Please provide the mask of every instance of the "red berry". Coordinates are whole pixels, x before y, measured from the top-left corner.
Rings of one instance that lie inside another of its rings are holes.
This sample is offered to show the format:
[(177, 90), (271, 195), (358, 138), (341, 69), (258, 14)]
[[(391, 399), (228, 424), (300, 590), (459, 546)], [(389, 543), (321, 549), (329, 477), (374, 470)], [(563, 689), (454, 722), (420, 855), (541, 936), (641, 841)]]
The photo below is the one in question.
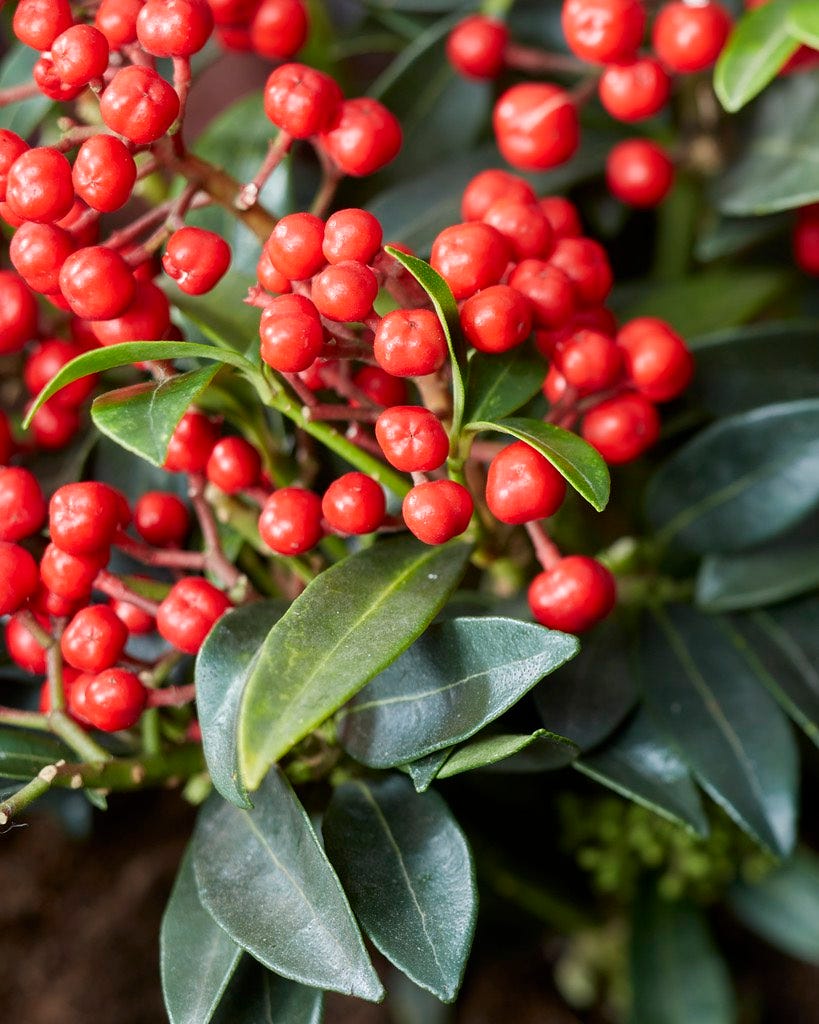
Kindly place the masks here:
[(792, 243), (795, 262), (802, 271), (813, 276), (819, 276), (819, 206), (811, 205), (798, 210), (793, 233)]
[(83, 85), (75, 86), (67, 84), (58, 76), (50, 56), (42, 55), (36, 62), (32, 71), (32, 78), (40, 92), (45, 96), (58, 102), (69, 102), (78, 96), (84, 89)]
[(170, 307), (168, 298), (162, 290), (151, 281), (137, 280), (135, 284), (134, 298), (121, 315), (110, 319), (96, 320), (91, 325), (92, 332), (101, 345), (110, 345), (132, 341), (160, 340), (167, 337), (170, 324)]
[(582, 233), (582, 226), (577, 209), (571, 201), (561, 196), (548, 196), (539, 200), (540, 207), (550, 224), (555, 242), (565, 238), (580, 237)]
[(13, 32), (17, 39), (36, 50), (47, 51), (58, 36), (73, 24), (73, 18), (68, 0), (20, 0), (15, 10), (12, 25)]
[(680, 0), (675, 0), (662, 7), (655, 20), (652, 35), (652, 45), (659, 58), (670, 70), (681, 73), (690, 73), (708, 68), (715, 62), (721, 51), (731, 29), (731, 16), (718, 2), (708, 2), (696, 5)]
[(375, 436), (388, 462), (396, 468), (404, 472), (429, 472), (438, 468), (445, 462), (449, 452), (449, 440), (441, 422), (433, 413), (423, 407), (415, 406), (394, 406), (384, 410), (375, 422)]
[(37, 532), (44, 523), (47, 512), (47, 506), (38, 482), (31, 472), (21, 467), (0, 466), (0, 540), (15, 542), (23, 539)]
[(7, 414), (0, 409), (0, 466), (7, 464), (15, 451), (16, 445)]
[(489, 467), (486, 486), (486, 502), (493, 515), (502, 522), (517, 525), (548, 517), (555, 513), (565, 499), (566, 485), (563, 477), (546, 458), (525, 442), (515, 442), (502, 450), (492, 461)]
[(164, 467), (173, 472), (202, 472), (205, 468), (210, 454), (220, 435), (219, 427), (200, 411), (189, 410), (182, 418), (173, 433), (166, 455)]
[(600, 101), (610, 115), (624, 122), (633, 122), (654, 116), (666, 105), (670, 91), (670, 79), (660, 62), (647, 56), (622, 64), (611, 64), (605, 68), (598, 84)]
[(113, 131), (139, 145), (149, 144), (161, 138), (171, 126), (179, 114), (179, 99), (174, 89), (151, 68), (141, 65), (135, 65), (119, 69), (104, 91), (100, 103), (100, 113), (105, 124)]
[(135, 674), (124, 669), (110, 668), (84, 680), (80, 684), (84, 692), (82, 703), (82, 713), (86, 723), (104, 732), (114, 732), (130, 728), (137, 723), (147, 702), (147, 690)]
[(543, 211), (537, 203), (522, 203), (516, 200), (503, 199), (492, 205), (483, 217), (483, 222), (493, 227), (505, 237), (510, 245), (513, 258), (517, 261), (534, 257), (547, 258), (555, 246), (550, 222)]
[[(79, 680), (83, 686), (88, 677), (67, 665), (63, 665), (62, 674), (63, 691), (69, 713), (74, 717), (70, 707), (72, 691)], [(51, 711), (50, 688), (49, 681), (45, 680), (42, 685), (40, 691), (39, 710), (41, 714), (47, 714)]]
[(78, 196), (89, 206), (98, 211), (108, 213), (115, 211), (125, 204), (130, 197), (136, 178), (136, 166), (129, 150), (122, 141), (112, 135), (100, 134), (86, 140), (79, 149), (72, 172), (73, 185)]
[(291, 63), (280, 66), (271, 73), (265, 86), (264, 99), (265, 113), (272, 123), (294, 138), (308, 138), (327, 130), (335, 117), (343, 100), (343, 94), (339, 86), (331, 76), (302, 64)]
[(582, 306), (597, 306), (603, 303), (610, 292), (613, 282), (613, 276), (606, 251), (599, 243), (587, 238), (565, 238), (558, 242), (549, 261), (551, 265), (563, 271), (572, 283), (578, 304)]
[(499, 282), (506, 270), (511, 256), (510, 247), (506, 239), (494, 228), (482, 223), (467, 222), (446, 228), (437, 235), (432, 247), (430, 265), (446, 280), (456, 299), (467, 298), (482, 289)]
[(38, 313), (36, 301), (21, 278), (14, 272), (0, 270), (0, 354), (6, 354), (18, 351), (36, 334)]
[(29, 147), (25, 141), (13, 132), (6, 129), (0, 129), (0, 200), (5, 201), (7, 184), (8, 171), (20, 155), (28, 151)]
[(632, 57), (642, 41), (646, 23), (646, 14), (639, 0), (564, 0), (562, 11), (562, 26), (569, 48), (582, 59), (605, 64)]
[(51, 57), (54, 69), (61, 80), (69, 86), (84, 86), (95, 79), (100, 79), (108, 67), (109, 57), (109, 45), (105, 35), (93, 26), (82, 24), (69, 27), (55, 39), (51, 49)]
[(86, 555), (71, 555), (52, 543), (47, 546), (40, 563), (40, 576), (44, 585), (48, 591), (60, 597), (76, 602), (87, 600), (91, 593), (94, 581), (100, 570), (104, 568), (108, 560), (108, 548)]
[(400, 150), (402, 139), (401, 126), (397, 119), (385, 106), (375, 99), (363, 97), (343, 102), (330, 128), (320, 136), (322, 146), (342, 173), (356, 177), (373, 174), (391, 162)]
[(666, 196), (674, 183), (674, 165), (663, 148), (648, 140), (634, 139), (617, 144), (609, 153), (606, 164), (607, 185), (612, 194), (626, 204), (638, 207), (652, 207), (658, 205)]
[(273, 300), (263, 312), (260, 324), (260, 334), (261, 342), (260, 353), (263, 361), (280, 372), (300, 372), (308, 369), (320, 354), (324, 344), (324, 333), (318, 311), (312, 301), (300, 295), (282, 295)]
[(460, 311), (460, 321), (466, 339), (478, 350), (490, 353), (504, 352), (522, 343), (531, 334), (533, 307), (529, 299), (517, 289), (506, 285), (496, 285), (488, 288), (467, 299)]
[(469, 524), (473, 510), (473, 503), (469, 492), (459, 483), (444, 479), (418, 484), (412, 488), (403, 500), (402, 513), (406, 526), (418, 539), (427, 544), (442, 544), (465, 531)]
[(141, 494), (134, 507), (134, 525), (137, 531), (144, 540), (155, 547), (181, 547), (188, 533), (190, 526), (190, 516), (186, 505), (178, 496), (169, 492), (149, 491)]
[(370, 264), (376, 255), (382, 243), (382, 231), (380, 223), (373, 215), (363, 209), (343, 209), (331, 215), (325, 225), (322, 247), (323, 255), (331, 265), (349, 261)]
[(261, 472), (261, 459), (257, 450), (242, 437), (231, 436), (222, 439), (215, 445), (208, 460), (206, 471), (209, 481), (226, 493), (232, 494), (253, 486), (258, 482)]
[(354, 322), (364, 320), (372, 311), (372, 307), (378, 293), (378, 282), (372, 270), (364, 264), (353, 261), (345, 261), (327, 267), (313, 279), (311, 290), (312, 299), (320, 314), (336, 322)]
[(629, 393), (603, 401), (585, 414), (581, 432), (584, 439), (598, 451), (609, 464), (622, 464), (636, 459), (655, 443), (659, 436), (660, 428), (660, 418), (654, 405), (643, 395), (636, 393)]
[(260, 285), (269, 292), (276, 294), (285, 294), (291, 292), (291, 285), (289, 279), (274, 267), (265, 249), (263, 249), (257, 262), (257, 278)]
[(322, 250), (324, 223), (320, 218), (308, 213), (295, 213), (281, 218), (265, 244), (265, 250), (273, 266), (289, 280), (304, 280), (313, 276), (324, 266), (325, 260)]
[(383, 489), (371, 476), (358, 472), (350, 472), (333, 481), (325, 492), (322, 501), (322, 513), (330, 527), (339, 533), (357, 535), (371, 533), (380, 527), (383, 522), (385, 514), (385, 499)]
[(509, 285), (528, 299), (532, 309), (533, 318), (536, 325), (553, 329), (561, 328), (570, 321), (575, 310), (575, 291), (569, 278), (563, 271), (540, 260), (525, 260), (516, 267), (509, 279)]
[(500, 74), (504, 66), (504, 52), (509, 39), (509, 31), (502, 21), (481, 15), (472, 15), (459, 22), (451, 32), (447, 40), (446, 49), (447, 57), (457, 72), (465, 76), (478, 79), (494, 79)]
[(136, 27), (138, 41), (146, 52), (159, 57), (189, 57), (203, 48), (207, 42), (213, 29), (213, 15), (206, 0), (146, 0), (137, 18)]
[(682, 339), (664, 321), (653, 318), (639, 318), (625, 325), (617, 335), (617, 343), (623, 353), (626, 368), (630, 381), (637, 390), (652, 402), (664, 402), (675, 398), (684, 391), (690, 382), (694, 372), (694, 358)]
[(562, 164), (574, 154), (579, 142), (579, 128), (576, 108), (569, 94), (559, 87), (544, 83), (523, 83), (510, 88), (498, 99), (493, 112), (493, 126), (501, 153), (510, 164), (523, 170), (543, 170)]
[(622, 370), (622, 355), (620, 349), (611, 338), (595, 330), (582, 329), (574, 332), (566, 342), (559, 346), (555, 354), (555, 364), (567, 383), (574, 388), (582, 395), (604, 390), (613, 386), (619, 378)]
[(364, 366), (354, 374), (352, 381), (353, 385), (361, 391), (374, 403), (386, 407), (400, 405), (407, 401), (407, 387), (403, 380), (376, 366)]
[(52, 224), (44, 224), (28, 221), (23, 223), (13, 235), (9, 248), (9, 255), (12, 263), (17, 271), (31, 289), (44, 294), (53, 294), (59, 292), (59, 277), (62, 265), (75, 248), (74, 241), (68, 232)]
[(178, 649), (190, 654), (196, 654), (215, 623), (231, 606), (227, 596), (207, 581), (198, 577), (188, 577), (174, 584), (170, 592), (160, 604), (157, 614), (157, 629), (161, 636)]
[[(73, 342), (57, 339), (48, 339), (37, 344), (27, 358), (24, 369), (24, 381), (30, 393), (35, 397), (49, 383), (61, 368), (83, 352), (81, 347)], [(81, 405), (93, 390), (97, 379), (97, 375), (90, 375), (76, 380), (56, 393), (51, 401), (58, 405), (73, 407)]]
[(181, 290), (192, 295), (201, 295), (211, 290), (223, 276), (230, 265), (231, 251), (229, 246), (218, 234), (196, 227), (182, 227), (169, 238), (162, 262), (166, 273), (175, 280)]
[[(18, 666), (35, 675), (41, 675), (46, 672), (47, 664), (47, 651), (32, 634), (29, 630), (20, 611), (10, 617), (6, 625), (5, 638), (7, 653)], [(36, 618), (40, 626), (48, 632), (49, 621), (45, 616), (35, 613)]]
[(538, 200), (532, 187), (522, 178), (507, 171), (494, 169), (490, 169), (481, 172), (471, 179), (463, 194), (461, 208), (464, 221), (482, 220), (487, 211), (499, 200), (513, 200), (525, 204), (531, 204)]
[(37, 147), (22, 153), (10, 167), (7, 176), (6, 201), (11, 211), (22, 219), (46, 223), (58, 220), (70, 211), (74, 201), (74, 191), (71, 179), (71, 166), (65, 156), (57, 150), (49, 147)]
[(321, 498), (313, 492), (299, 487), (285, 487), (276, 491), (268, 497), (260, 515), (258, 526), (261, 537), (272, 550), (280, 554), (292, 556), (302, 554), (315, 546), (323, 535)]
[(613, 608), (616, 600), (616, 586), (612, 574), (601, 564), (594, 559), (583, 556), (570, 556), (559, 560), (553, 568), (536, 576), (529, 587), (528, 598), (531, 609), (537, 621), (546, 627), (572, 633), (581, 633), (589, 629), (608, 615)]
[(69, 256), (61, 268), (59, 280), (61, 292), (75, 315), (85, 320), (108, 320), (119, 316), (125, 312), (134, 298), (136, 286), (132, 272), (118, 251), (102, 246), (94, 246), (81, 249)]
[(123, 651), (128, 638), (127, 628), (108, 605), (87, 606), (76, 613), (62, 635), (60, 645), (63, 656), (68, 663), (81, 671), (94, 673), (103, 671), (116, 663)]
[(94, 24), (106, 37), (111, 48), (116, 50), (129, 43), (136, 42), (137, 37), (136, 30), (137, 17), (142, 7), (143, 0), (102, 0), (95, 16)]
[(128, 601), (115, 600), (111, 601), (111, 608), (126, 627), (130, 635), (146, 635), (154, 632), (156, 627), (154, 617), (140, 607)]
[(12, 613), (22, 606), (25, 601), (36, 592), (39, 582), (39, 575), (36, 562), (27, 550), (13, 543), (0, 541), (0, 616)]
[(251, 43), (257, 53), (272, 60), (288, 59), (301, 49), (307, 38), (309, 27), (308, 15), (305, 7), (301, 0), (262, 0), (257, 9), (250, 28)]
[(376, 328), (373, 346), (373, 354), (379, 365), (390, 374), (399, 377), (422, 376), (435, 372), (445, 364), (448, 352), (446, 338), (437, 315), (430, 310), (418, 309), (403, 310), (399, 308), (383, 317)]
[(52, 542), (63, 550), (75, 555), (86, 555), (103, 551), (110, 545), (120, 525), (121, 511), (121, 495), (111, 487), (103, 483), (92, 481), (65, 484), (54, 492), (49, 504), (49, 526)]

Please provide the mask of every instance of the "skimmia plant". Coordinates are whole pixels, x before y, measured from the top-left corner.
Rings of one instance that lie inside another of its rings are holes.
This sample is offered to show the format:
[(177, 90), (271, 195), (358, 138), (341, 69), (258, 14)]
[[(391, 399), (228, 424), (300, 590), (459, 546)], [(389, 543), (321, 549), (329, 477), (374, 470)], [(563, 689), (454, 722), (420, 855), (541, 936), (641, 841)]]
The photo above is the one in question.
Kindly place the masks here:
[[(124, 792), (165, 785), (201, 809), (161, 925), (161, 981), (171, 1024), (318, 1023), (327, 991), (377, 1002), (401, 992), (403, 1020), (447, 1020), (467, 967), (481, 893), (515, 922), (529, 917), (558, 936), (554, 980), (569, 1005), (633, 1024), (729, 1024), (739, 1018), (730, 974), (708, 927), (718, 907), (793, 956), (819, 962), (819, 860), (798, 838), (800, 754), (811, 772), (819, 727), (819, 359), (814, 276), (819, 268), (819, 184), (812, 155), (819, 138), (819, 12), (813, 0), (731, 3), (712, 0), (487, 0), (480, 11), (446, 0), (20, 0), (3, 8), (7, 47), (0, 74), (0, 215), (9, 247), (0, 279), (0, 612), (5, 621), (0, 718), (0, 823), (12, 826), (45, 794), (77, 789), (100, 811)], [(215, 87), (227, 50), (246, 55), (262, 88), (226, 105)], [(190, 116), (204, 105), (218, 110), (198, 133)]]

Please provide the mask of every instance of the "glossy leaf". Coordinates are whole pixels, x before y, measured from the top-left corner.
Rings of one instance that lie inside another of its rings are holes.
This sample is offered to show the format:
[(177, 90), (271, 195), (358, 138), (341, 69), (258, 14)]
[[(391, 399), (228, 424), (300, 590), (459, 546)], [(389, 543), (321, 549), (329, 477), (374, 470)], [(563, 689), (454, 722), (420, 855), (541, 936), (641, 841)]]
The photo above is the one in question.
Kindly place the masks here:
[(219, 369), (218, 364), (198, 370), (173, 376), (161, 382), (146, 382), (109, 392), (95, 399), (91, 409), (92, 420), (100, 431), (110, 437), (118, 444), (158, 466), (163, 466), (172, 434), (188, 408), (208, 386)]
[(251, 807), (246, 786), (240, 772), (237, 744), (237, 729), (241, 702), (248, 680), (258, 664), (264, 641), (275, 622), (281, 618), (288, 606), (282, 601), (271, 600), (249, 604), (231, 610), (219, 620), (209, 634), (197, 656), (195, 671), (197, 714), (202, 733), (203, 748), (211, 779), (222, 796), (241, 807)]
[(366, 765), (381, 768), (403, 764), (467, 739), (512, 707), (538, 681), (574, 656), (579, 648), (576, 638), (521, 621), (486, 617), (453, 619), (434, 625), (410, 649), (369, 684), (344, 710), (338, 720), (339, 736), (347, 752)]
[(349, 782), (335, 791), (322, 823), (326, 850), (340, 877), (363, 928), (377, 948), (416, 983), (447, 1002), (455, 1000), (471, 944), (477, 912), (477, 892), (471, 853), (462, 831), (440, 797), (433, 793), (418, 795), (403, 777), (394, 775), (375, 782)]
[(513, 734), (499, 734), (477, 739), (454, 750), (446, 760), (437, 773), (436, 778), (443, 779), (478, 769), (502, 769), (504, 763), (527, 751), (536, 758), (541, 754), (553, 769), (569, 764), (579, 755), (579, 748), (567, 738), (540, 728), (532, 734), (517, 735)]
[(375, 1000), (382, 998), (383, 990), (369, 961), (347, 900), (314, 832), (307, 815), (283, 775), (274, 768), (258, 791), (253, 810), (242, 810), (214, 796), (201, 810), (194, 834), (193, 853), (196, 882), (203, 905), (230, 937), (268, 968), (295, 982)]
[(732, 630), (717, 617), (701, 615), (687, 606), (657, 608), (641, 633), (640, 666), (647, 698), (661, 728), (681, 754), (706, 792), (745, 830), (778, 855), (788, 855), (794, 844), (798, 774), (797, 753), (791, 730)]
[(469, 363), (464, 417), (466, 421), (487, 421), (507, 416), (516, 411), (539, 392), (545, 375), (544, 360), (526, 346), (518, 346), (510, 351), (498, 355), (475, 352)]
[(322, 1024), (324, 993), (320, 990), (295, 983), (277, 975), (249, 957), (245, 957), (238, 969), (213, 1018), (214, 1024)]
[(801, 43), (814, 49), (819, 48), (819, 12), (812, 0), (793, 0), (788, 4), (787, 21), (787, 29)]
[(407, 269), (418, 282), (430, 298), (446, 337), (451, 362), (453, 407), (450, 434), (454, 439), (459, 436), (463, 415), (465, 396), (465, 361), (458, 308), (453, 295), (446, 281), (428, 264), (391, 246), (386, 246), (385, 250)]
[(794, 0), (773, 0), (767, 4), (747, 12), (739, 19), (722, 51), (715, 67), (714, 82), (716, 94), (727, 111), (736, 112), (770, 83), (782, 67), (798, 48), (798, 42), (791, 30), (788, 14)]
[(819, 502), (819, 399), (770, 405), (722, 420), (703, 431), (681, 449), (652, 477), (647, 493), (647, 511), (663, 542), (676, 541), (689, 549), (702, 553), (739, 551), (775, 537), (805, 517)]
[(736, 1008), (728, 971), (711, 937), (701, 910), (686, 903), (665, 901), (647, 886), (635, 905), (632, 922), (631, 972), (632, 1001), (631, 1024), (735, 1024)]
[(812, 964), (819, 964), (819, 861), (814, 853), (799, 849), (791, 859), (776, 869), (758, 884), (736, 883), (729, 892), (728, 901), (731, 909), (746, 926), (785, 953)]
[(546, 728), (570, 739), (585, 751), (598, 745), (617, 728), (631, 709), (637, 697), (637, 682), (629, 657), (626, 638), (617, 623), (610, 620), (602, 624), (585, 637), (579, 655), (556, 676), (546, 681), (535, 690), (534, 697), (541, 720)]
[(471, 547), (458, 541), (439, 547), (427, 547), (413, 538), (401, 537), (385, 541), (351, 556), (320, 574), (304, 591), (269, 633), (246, 685), (239, 716), (238, 737), (240, 771), (250, 789), (255, 789), (270, 765), (341, 706), (412, 643), (431, 622), (461, 579)]
[(36, 776), (40, 770), (61, 760), (72, 761), (77, 760), (70, 750), (60, 741), (48, 733), (10, 727), (0, 726), (0, 778), (28, 781)]
[(194, 873), (192, 852), (190, 846), (183, 857), (171, 895), (163, 916), (160, 934), (160, 962), (163, 996), (170, 1024), (209, 1024), (243, 954), (241, 949), (203, 908), (198, 895)]
[(604, 746), (575, 762), (574, 766), (584, 774), (621, 795), (702, 836), (708, 834), (708, 824), (697, 789), (692, 780), (687, 766), (654, 724), (645, 708), (638, 711), (630, 722)]
[(527, 443), (540, 452), (595, 509), (602, 511), (608, 502), (610, 491), (610, 478), (607, 466), (597, 451), (575, 433), (542, 421), (522, 418), (508, 418), (492, 422), (477, 421), (468, 423), (466, 429), (473, 432), (492, 431), (504, 433)]
[(741, 554), (707, 556), (701, 564), (696, 581), (696, 603), (705, 610), (715, 612), (734, 611), (762, 607), (787, 600), (819, 586), (819, 541), (808, 542), (798, 539), (783, 541)]

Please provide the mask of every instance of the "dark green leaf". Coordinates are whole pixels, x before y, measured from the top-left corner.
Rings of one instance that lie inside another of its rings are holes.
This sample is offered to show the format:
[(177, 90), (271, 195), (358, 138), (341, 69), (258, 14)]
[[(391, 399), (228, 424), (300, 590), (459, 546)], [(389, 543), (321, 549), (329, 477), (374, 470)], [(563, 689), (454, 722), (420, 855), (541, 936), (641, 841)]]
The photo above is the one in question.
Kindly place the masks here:
[(772, 403), (815, 397), (819, 392), (819, 360), (815, 357), (819, 346), (819, 322), (797, 320), (760, 324), (724, 331), (691, 341), (696, 360), (696, 375), (689, 394), (716, 415), (725, 416)]
[(215, 1024), (321, 1024), (323, 1013), (323, 1000), (324, 994), (321, 990), (301, 985), (283, 978), (270, 971), (249, 957), (245, 957), (225, 994), (213, 1019)]
[(240, 771), (250, 789), (256, 788), (270, 765), (342, 705), (413, 642), (432, 621), (460, 580), (470, 553), (469, 545), (456, 541), (441, 547), (427, 547), (413, 538), (401, 537), (384, 541), (327, 569), (311, 583), (271, 631), (247, 682), (239, 714), (238, 733)]
[(76, 759), (63, 743), (48, 733), (44, 733), (10, 727), (0, 726), (0, 778), (14, 779), (27, 781), (35, 777), (41, 769), (62, 760), (72, 761)]
[(477, 895), (472, 858), (465, 837), (441, 798), (433, 793), (417, 795), (407, 781), (398, 775), (373, 782), (350, 782), (336, 789), (323, 821), (323, 832), (328, 854), (338, 872), (359, 920), (376, 947), (411, 979), (446, 1002), (455, 1000), (471, 944), (477, 910)]
[(400, 766), (410, 777), (417, 792), (421, 793), (426, 791), (433, 782), (441, 768), (452, 752), (452, 747), (446, 747), (440, 750), (435, 751), (419, 759)]
[(168, 903), (163, 916), (160, 934), (160, 962), (163, 996), (170, 1024), (208, 1024), (242, 956), (242, 950), (203, 908), (197, 892), (191, 847), (185, 853)]
[(647, 887), (634, 908), (631, 955), (632, 1009), (629, 1024), (735, 1024), (736, 1012), (728, 971), (709, 933), (701, 910), (686, 903), (664, 901)]
[(484, 421), (497, 419), (509, 415), (517, 410), (539, 392), (545, 375), (545, 365), (543, 360), (526, 346), (519, 346), (511, 351), (498, 355), (476, 352), (469, 362), (464, 418), (468, 421)]
[(629, 723), (603, 747), (578, 761), (574, 765), (578, 770), (627, 798), (703, 836), (708, 833), (708, 825), (697, 789), (684, 762), (657, 729), (645, 709), (640, 709)]
[(478, 739), (454, 750), (436, 774), (436, 778), (443, 779), (478, 769), (502, 769), (504, 764), (525, 751), (537, 758), (543, 756), (552, 768), (562, 767), (572, 762), (579, 755), (579, 748), (568, 739), (543, 729), (527, 735), (500, 734)]
[(819, 12), (813, 0), (790, 0), (790, 3), (786, 3), (787, 11), (787, 29), (797, 40), (805, 45), (814, 49), (819, 48)]
[(729, 906), (745, 925), (785, 953), (813, 964), (819, 964), (819, 862), (816, 855), (806, 850), (798, 850), (790, 860), (774, 871), (758, 884), (738, 883), (733, 886), (728, 895)]
[(146, 382), (109, 392), (95, 399), (91, 409), (92, 420), (100, 431), (114, 440), (117, 444), (159, 466), (164, 464), (171, 437), (179, 422), (189, 407), (208, 386), (220, 368), (217, 364), (199, 370), (173, 376), (161, 382)]
[(737, 111), (769, 84), (798, 47), (797, 40), (790, 30), (788, 12), (794, 0), (773, 0), (767, 4), (747, 12), (740, 18), (722, 51), (715, 67), (714, 84), (717, 95), (725, 109), (731, 112)]
[(687, 606), (657, 609), (641, 634), (641, 669), (647, 698), (663, 731), (667, 734), (709, 795), (744, 829), (777, 854), (788, 855), (794, 843), (798, 773), (796, 745), (788, 723), (765, 688), (753, 662), (728, 624), (716, 617), (702, 615)]
[(702, 609), (713, 612), (733, 611), (761, 607), (789, 599), (819, 586), (819, 541), (808, 542), (790, 539), (742, 554), (707, 556), (701, 564), (697, 577), (696, 602)]
[(585, 638), (579, 655), (557, 675), (537, 688), (534, 695), (540, 717), (546, 728), (570, 739), (585, 751), (602, 742), (623, 720), (633, 706), (637, 696), (637, 686), (623, 632), (616, 622), (610, 620), (597, 628)]
[(258, 791), (253, 810), (242, 810), (214, 796), (201, 810), (193, 837), (194, 867), (199, 894), (205, 908), (234, 940), (268, 968), (296, 982), (378, 1001), (384, 992), (371, 965), (343, 891), (317, 839), (307, 815), (284, 777), (274, 768)]
[(540, 452), (595, 509), (602, 511), (608, 502), (610, 491), (610, 478), (607, 466), (597, 451), (575, 433), (542, 421), (522, 418), (509, 418), (491, 422), (470, 422), (465, 429), (475, 432), (482, 431), (494, 431), (507, 434), (527, 443)]
[(210, 632), (197, 656), (195, 671), (197, 713), (202, 733), (203, 749), (213, 783), (222, 796), (241, 807), (251, 807), (246, 788), (240, 773), (237, 745), (237, 729), (241, 702), (245, 687), (260, 658), (264, 641), (273, 625), (285, 612), (287, 605), (282, 601), (271, 600), (252, 603), (232, 610), (222, 617)]
[(647, 511), (663, 542), (676, 540), (690, 550), (701, 552), (731, 552), (754, 546), (780, 534), (805, 517), (819, 502), (819, 398), (767, 406), (722, 420), (703, 431), (676, 453), (652, 478), (647, 493)]
[(345, 748), (356, 759), (372, 767), (387, 767), (411, 761), (469, 738), (515, 704), (537, 682), (575, 655), (579, 647), (575, 638), (528, 623), (487, 617), (454, 619), (434, 625), (411, 648), (370, 683), (339, 716), (339, 736)]
[[(0, 127), (14, 132), (24, 138), (29, 137), (41, 122), (53, 104), (45, 95), (40, 94), (26, 100), (6, 105), (0, 108)], [(15, 42), (6, 52), (0, 67), (0, 89), (6, 89), (31, 82), (34, 65), (41, 56), (37, 51)]]

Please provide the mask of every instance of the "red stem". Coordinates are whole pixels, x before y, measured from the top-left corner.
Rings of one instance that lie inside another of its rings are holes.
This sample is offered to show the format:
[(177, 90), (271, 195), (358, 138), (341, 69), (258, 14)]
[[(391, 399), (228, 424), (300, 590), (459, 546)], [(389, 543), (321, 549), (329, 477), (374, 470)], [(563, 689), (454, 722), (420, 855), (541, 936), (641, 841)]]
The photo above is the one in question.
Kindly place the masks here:
[(147, 701), (147, 707), (180, 707), (195, 701), (195, 684), (186, 685), (174, 686), (149, 691)]
[(533, 546), (535, 555), (543, 570), (550, 571), (562, 557), (561, 553), (546, 531), (542, 523), (536, 521), (524, 524), (528, 533)]
[(155, 617), (159, 609), (158, 603), (131, 590), (116, 576), (103, 569), (98, 573), (93, 586), (113, 599), (129, 603)]

